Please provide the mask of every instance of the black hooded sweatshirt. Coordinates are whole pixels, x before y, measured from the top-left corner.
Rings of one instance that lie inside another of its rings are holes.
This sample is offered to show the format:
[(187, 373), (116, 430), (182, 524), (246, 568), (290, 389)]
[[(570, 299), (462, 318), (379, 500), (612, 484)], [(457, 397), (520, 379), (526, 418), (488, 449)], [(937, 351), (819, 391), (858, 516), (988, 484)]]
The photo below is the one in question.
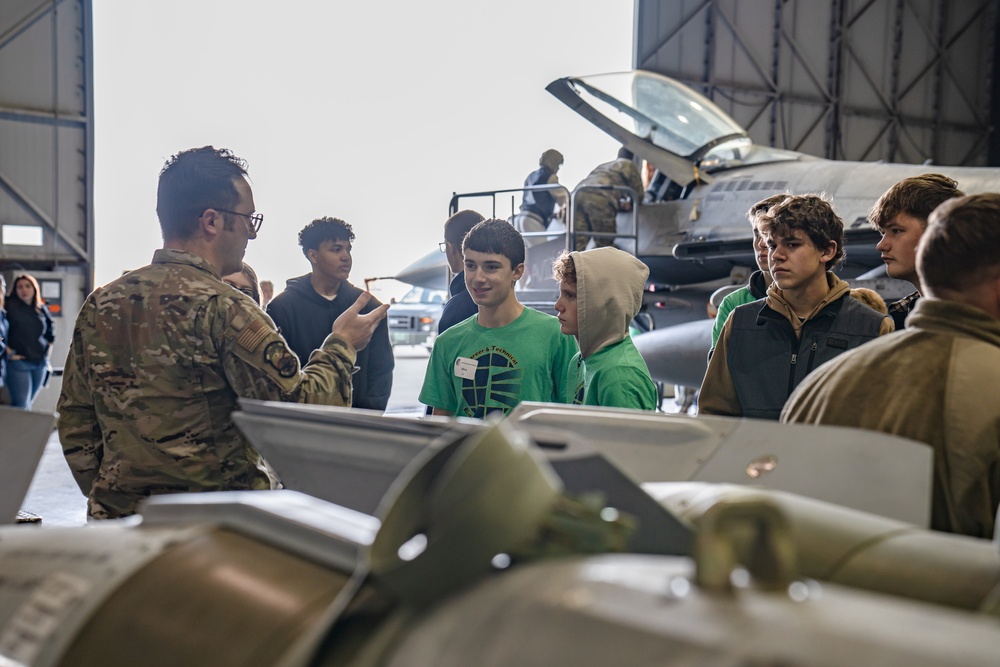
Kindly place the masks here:
[[(304, 366), (312, 352), (319, 347), (331, 331), (333, 322), (354, 303), (363, 291), (344, 280), (334, 300), (330, 300), (317, 293), (310, 283), (310, 274), (287, 280), (285, 290), (269, 303), (266, 310), (291, 348)], [(380, 410), (385, 410), (391, 392), (394, 357), (389, 340), (387, 320), (383, 319), (376, 329), (367, 347), (357, 353), (357, 371), (353, 376), (352, 407)], [(360, 312), (367, 313), (382, 304), (373, 297)]]

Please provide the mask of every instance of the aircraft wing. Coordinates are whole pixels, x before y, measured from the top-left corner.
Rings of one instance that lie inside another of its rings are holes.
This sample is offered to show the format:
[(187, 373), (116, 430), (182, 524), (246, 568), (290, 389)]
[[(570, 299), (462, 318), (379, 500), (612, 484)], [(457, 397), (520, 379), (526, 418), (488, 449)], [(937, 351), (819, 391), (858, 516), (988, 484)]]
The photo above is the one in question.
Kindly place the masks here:
[[(702, 259), (715, 259), (736, 257), (753, 256), (753, 238), (748, 236), (743, 238), (737, 238), (681, 242), (674, 246), (673, 253), (674, 258), (691, 260)], [(849, 248), (853, 246), (866, 247), (873, 247), (881, 240), (881, 234), (873, 228), (865, 229), (851, 229), (845, 231), (845, 247)]]

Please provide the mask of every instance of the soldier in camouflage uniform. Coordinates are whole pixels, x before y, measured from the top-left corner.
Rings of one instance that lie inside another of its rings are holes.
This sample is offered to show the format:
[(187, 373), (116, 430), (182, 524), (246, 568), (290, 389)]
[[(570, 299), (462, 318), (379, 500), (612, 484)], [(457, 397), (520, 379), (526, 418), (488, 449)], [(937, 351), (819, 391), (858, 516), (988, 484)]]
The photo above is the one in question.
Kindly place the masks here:
[(83, 493), (89, 497), (88, 514), (94, 518), (115, 518), (135, 513), (142, 498), (160, 493), (271, 488), (275, 481), (269, 477), (260, 455), (245, 441), (230, 418), (239, 397), (350, 406), (351, 374), (357, 351), (366, 345), (387, 307), (359, 316), (370, 295), (364, 295), (333, 324), (332, 331), (303, 369), (267, 315), (246, 296), (219, 278), (240, 270), (247, 242), (255, 237), (263, 216), (256, 215), (243, 161), (224, 150), (206, 147), (183, 152), (169, 160), (160, 175), (157, 210), (164, 237), (164, 248), (155, 252), (152, 264), (129, 273), (92, 293), (83, 305), (75, 327), (59, 402), (59, 433), (66, 459)]
[[(638, 203), (633, 201), (636, 196), (641, 197), (643, 192), (642, 181), (638, 170), (632, 159), (632, 153), (623, 147), (618, 154), (618, 159), (599, 165), (582, 181), (578, 184), (575, 193), (575, 228), (577, 232), (575, 247), (576, 251), (583, 251), (587, 246), (591, 238), (585, 232), (613, 233), (616, 231), (616, 217), (619, 210), (628, 211)], [(604, 247), (613, 245), (614, 237), (594, 237), (595, 247)], [(621, 189), (595, 189), (591, 186), (627, 186), (633, 190), (635, 194), (629, 195)]]

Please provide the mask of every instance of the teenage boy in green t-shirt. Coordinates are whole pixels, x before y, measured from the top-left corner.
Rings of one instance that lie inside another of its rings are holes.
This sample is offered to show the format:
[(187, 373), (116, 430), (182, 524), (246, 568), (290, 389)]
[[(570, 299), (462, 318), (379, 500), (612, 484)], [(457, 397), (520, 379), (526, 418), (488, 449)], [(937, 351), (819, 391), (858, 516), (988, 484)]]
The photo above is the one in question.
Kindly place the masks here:
[(524, 271), (525, 246), (522, 236), (507, 221), (492, 219), (479, 223), (469, 231), (462, 244), (466, 286), (478, 308), (478, 315), (446, 330), (436, 339), (419, 399), (432, 408), (432, 414), (483, 418), (490, 413), (506, 414), (521, 401), (565, 402), (567, 370), (571, 359), (577, 350), (574, 339), (562, 335), (556, 318), (524, 306), (517, 299), (513, 287)]

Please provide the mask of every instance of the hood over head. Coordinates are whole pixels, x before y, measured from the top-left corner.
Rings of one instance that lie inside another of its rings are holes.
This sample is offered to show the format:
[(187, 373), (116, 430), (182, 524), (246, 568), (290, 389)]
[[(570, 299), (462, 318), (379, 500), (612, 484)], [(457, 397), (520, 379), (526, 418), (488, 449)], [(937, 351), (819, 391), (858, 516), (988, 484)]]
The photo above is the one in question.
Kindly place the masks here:
[(630, 322), (640, 310), (649, 270), (647, 266), (631, 254), (613, 247), (605, 247), (571, 253), (577, 278), (577, 295), (578, 341), (582, 357), (586, 358), (607, 346), (621, 341), (628, 335)]

